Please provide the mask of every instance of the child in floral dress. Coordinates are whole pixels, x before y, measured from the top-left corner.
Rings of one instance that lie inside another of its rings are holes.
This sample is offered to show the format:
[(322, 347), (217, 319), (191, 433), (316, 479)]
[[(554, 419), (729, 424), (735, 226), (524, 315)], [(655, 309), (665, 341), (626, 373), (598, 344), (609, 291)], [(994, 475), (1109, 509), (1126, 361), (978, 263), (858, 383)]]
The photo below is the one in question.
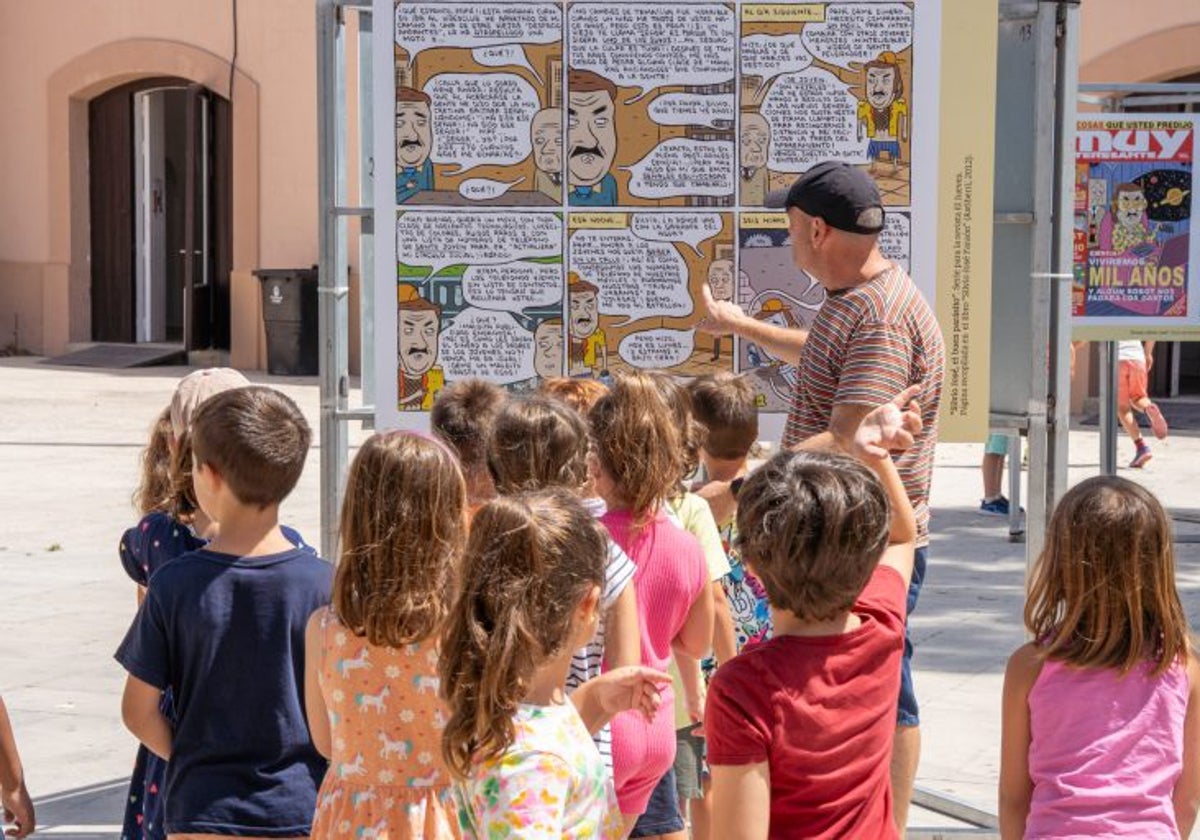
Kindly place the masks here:
[(332, 605), (315, 612), (306, 633), (306, 707), (314, 744), (331, 762), (318, 796), (311, 837), (351, 840), (441, 840), (460, 836), (447, 805), (450, 779), (441, 757), (440, 736), (448, 716), (438, 694), (438, 636), (447, 614), (454, 574), (465, 539), (466, 488), (456, 459), (442, 443), (415, 433), (396, 432), (374, 436), (365, 443), (350, 468), (341, 524), (342, 552), (334, 583)]

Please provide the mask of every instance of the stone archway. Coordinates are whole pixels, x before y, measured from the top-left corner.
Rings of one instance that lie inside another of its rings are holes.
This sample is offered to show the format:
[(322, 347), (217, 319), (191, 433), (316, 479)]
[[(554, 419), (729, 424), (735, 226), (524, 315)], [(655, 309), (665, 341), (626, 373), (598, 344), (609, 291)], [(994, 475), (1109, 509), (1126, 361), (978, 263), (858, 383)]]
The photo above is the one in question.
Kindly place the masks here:
[(232, 224), (233, 228), (232, 273), (247, 275), (259, 264), (259, 94), (257, 82), (239, 70), (232, 71), (227, 59), (186, 43), (153, 39), (126, 39), (95, 48), (60, 67), (48, 80), (48, 132), (49, 250), (43, 306), (44, 342), (48, 353), (62, 352), (70, 341), (86, 341), (91, 337), (90, 272), (88, 261), (90, 242), (88, 178), (88, 101), (116, 87), (143, 78), (174, 76), (198, 83), (232, 102)]

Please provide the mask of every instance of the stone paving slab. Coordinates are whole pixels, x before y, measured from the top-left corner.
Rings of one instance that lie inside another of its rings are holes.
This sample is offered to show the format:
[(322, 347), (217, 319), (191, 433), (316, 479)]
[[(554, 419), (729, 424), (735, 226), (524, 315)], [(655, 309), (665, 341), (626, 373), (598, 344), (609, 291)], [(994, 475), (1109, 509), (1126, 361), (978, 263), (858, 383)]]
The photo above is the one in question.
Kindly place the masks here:
[[(124, 675), (111, 656), (134, 614), (134, 587), (121, 570), (115, 551), (120, 532), (137, 521), (129, 499), (138, 477), (138, 456), (150, 426), (186, 368), (109, 371), (50, 367), (28, 358), (0, 360), (0, 627), (0, 687), (14, 719), (31, 790), (43, 802), (40, 822), (49, 826), (45, 836), (111, 837), (119, 824), (124, 780), (132, 763), (136, 746), (119, 721), (119, 698)], [(916, 683), (922, 706), (924, 747), (918, 783), (994, 813), (1000, 722), (1000, 693), (1005, 659), (1022, 641), (1024, 546), (1007, 541), (1007, 520), (978, 514), (980, 444), (944, 444), (939, 447), (933, 493), (933, 542), (926, 586), (911, 626), (917, 644)], [(1200, 465), (1200, 438), (1180, 437), (1154, 444), (1156, 457), (1144, 471), (1121, 471), (1145, 483), (1171, 508), (1192, 521), (1178, 525), (1181, 536), (1200, 537), (1200, 498), (1194, 492)], [(318, 543), (318, 444), (316, 440), (297, 490), (284, 506), (283, 518), (314, 544)], [(1179, 546), (1179, 581), (1188, 615), (1200, 627), (1200, 543)], [(314, 378), (287, 379), (252, 373), (251, 379), (278, 387), (296, 399), (318, 432), (318, 393)], [(1072, 482), (1098, 470), (1096, 431), (1072, 432)], [(914, 808), (913, 825), (948, 831), (961, 824)], [(1119, 460), (1128, 461), (1133, 448), (1122, 439)], [(353, 426), (352, 442), (366, 435)]]

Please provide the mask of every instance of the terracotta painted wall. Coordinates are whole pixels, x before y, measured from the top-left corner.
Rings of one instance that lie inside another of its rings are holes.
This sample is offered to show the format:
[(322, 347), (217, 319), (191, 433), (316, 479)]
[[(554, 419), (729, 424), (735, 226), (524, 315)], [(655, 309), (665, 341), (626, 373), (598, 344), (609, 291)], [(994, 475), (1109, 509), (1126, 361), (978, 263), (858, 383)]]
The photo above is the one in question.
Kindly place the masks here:
[(1134, 82), (1161, 81), (1200, 71), (1200, 51), (1196, 47), (1200, 33), (1200, 3), (1189, 0), (1087, 0), (1081, 5), (1080, 61), (1080, 80), (1087, 82)]

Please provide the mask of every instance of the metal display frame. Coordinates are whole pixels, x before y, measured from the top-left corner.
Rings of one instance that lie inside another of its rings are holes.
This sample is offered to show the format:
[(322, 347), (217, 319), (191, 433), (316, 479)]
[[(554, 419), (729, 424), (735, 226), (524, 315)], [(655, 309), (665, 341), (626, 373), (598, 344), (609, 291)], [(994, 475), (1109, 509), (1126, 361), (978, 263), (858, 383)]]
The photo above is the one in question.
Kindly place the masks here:
[[(316, 0), (318, 89), (320, 425), (320, 475), (321, 549), (323, 557), (336, 557), (338, 521), (349, 457), (349, 423), (358, 422), (369, 428), (374, 424), (374, 238), (376, 227), (373, 205), (372, 8), (367, 0)], [(1076, 80), (1079, 0), (1000, 0), (1001, 23), (1018, 21), (1035, 41), (1035, 83), (1030, 102), (1035, 114), (1033, 190), (1028, 208), (995, 208), (994, 225), (1028, 225), (1031, 232), (1028, 303), (1034, 338), (1018, 364), (1028, 372), (1028, 392), (1017, 397), (1018, 409), (990, 412), (992, 429), (1025, 435), (1029, 442), (1029, 510), (1026, 551), (1030, 564), (1041, 550), (1048, 512), (1066, 488), (1069, 404), (1070, 298)], [(911, 829), (907, 836), (915, 839), (961, 835), (997, 837), (996, 817), (940, 792), (917, 788), (912, 803), (967, 824), (963, 828)], [(360, 219), (362, 405), (350, 406), (349, 338), (348, 221)], [(357, 144), (348, 160), (347, 121), (346, 14), (357, 14)], [(1015, 512), (1020, 501), (1020, 437), (1010, 439), (1010, 492)], [(352, 164), (359, 172), (359, 205), (346, 204), (347, 174)], [(1009, 531), (1019, 537), (1018, 520), (1014, 518)]]
[[(1077, 100), (1079, 104), (1098, 106), (1102, 115), (1124, 115), (1133, 113), (1125, 110), (1128, 106), (1174, 106), (1200, 103), (1200, 83), (1085, 83), (1078, 85)], [(1099, 366), (1099, 391), (1098, 395), (1100, 472), (1104, 475), (1115, 475), (1117, 471), (1116, 454), (1120, 428), (1116, 403), (1118, 363), (1117, 341), (1100, 341)]]

